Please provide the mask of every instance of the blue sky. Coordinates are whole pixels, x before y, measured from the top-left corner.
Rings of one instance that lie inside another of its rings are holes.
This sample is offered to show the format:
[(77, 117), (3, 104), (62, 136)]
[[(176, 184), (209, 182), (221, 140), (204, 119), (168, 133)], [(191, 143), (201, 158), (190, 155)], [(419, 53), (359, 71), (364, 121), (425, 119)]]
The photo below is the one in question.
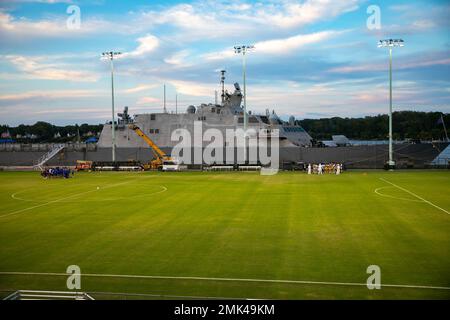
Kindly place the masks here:
[[(377, 40), (385, 38), (404, 38), (406, 46), (394, 49), (394, 110), (438, 111), (450, 112), (450, 5), (447, 1), (367, 1), (361, 0), (210, 1), (110, 1), (14, 0), (0, 3), (0, 123), (14, 125), (42, 120), (58, 124), (81, 123), (103, 123), (110, 118), (110, 83), (108, 62), (100, 59), (101, 52), (112, 50), (124, 52), (116, 62), (116, 111), (127, 105), (132, 113), (162, 111), (163, 84), (167, 85), (167, 104), (169, 111), (175, 110), (175, 94), (178, 94), (178, 110), (183, 110), (191, 104), (214, 102), (214, 90), (220, 90), (218, 69), (227, 69), (227, 89), (232, 90), (234, 82), (242, 82), (242, 59), (233, 52), (233, 46), (239, 44), (254, 44), (256, 49), (248, 54), (247, 65), (248, 108), (257, 114), (273, 108), (281, 117), (313, 118), (334, 116), (351, 117), (385, 113), (388, 105), (388, 51), (377, 47)], [(381, 15), (381, 29), (369, 29), (366, 22), (370, 15), (366, 12), (370, 5), (379, 6)], [(80, 8), (80, 29), (69, 29), (67, 8), (73, 4)]]

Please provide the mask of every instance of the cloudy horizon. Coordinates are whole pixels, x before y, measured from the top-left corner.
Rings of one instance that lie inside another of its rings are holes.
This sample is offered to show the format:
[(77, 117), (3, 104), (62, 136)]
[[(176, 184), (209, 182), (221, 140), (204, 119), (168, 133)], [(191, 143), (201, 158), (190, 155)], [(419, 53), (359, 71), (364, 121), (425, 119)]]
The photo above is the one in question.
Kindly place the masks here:
[[(394, 49), (394, 110), (435, 111), (450, 112), (450, 52), (449, 23), (450, 5), (445, 1), (379, 1), (375, 3), (363, 0), (321, 1), (212, 1), (206, 0), (184, 1), (150, 1), (16, 0), (0, 4), (0, 124), (16, 125), (45, 121), (60, 125), (79, 123), (104, 123), (111, 118), (111, 102), (109, 62), (99, 59), (102, 52), (112, 50), (124, 53), (115, 62), (116, 113), (127, 105), (132, 113), (163, 112), (163, 85), (167, 87), (167, 108), (169, 112), (175, 111), (175, 95), (178, 95), (178, 111), (183, 112), (189, 104), (213, 103), (215, 90), (220, 91), (220, 69), (226, 69), (226, 88), (232, 92), (234, 82), (242, 83), (242, 58), (233, 52), (233, 45), (252, 44), (256, 47), (247, 57), (247, 108), (256, 113), (264, 113), (266, 109), (274, 110), (282, 117), (293, 115), (298, 119), (328, 117), (356, 117), (386, 113), (388, 105), (388, 51), (377, 47), (378, 40), (385, 38), (403, 38), (406, 46)], [(367, 28), (368, 9), (372, 5), (379, 6), (381, 15), (381, 29)], [(69, 6), (80, 8), (80, 28), (68, 28), (68, 20), (74, 15)]]

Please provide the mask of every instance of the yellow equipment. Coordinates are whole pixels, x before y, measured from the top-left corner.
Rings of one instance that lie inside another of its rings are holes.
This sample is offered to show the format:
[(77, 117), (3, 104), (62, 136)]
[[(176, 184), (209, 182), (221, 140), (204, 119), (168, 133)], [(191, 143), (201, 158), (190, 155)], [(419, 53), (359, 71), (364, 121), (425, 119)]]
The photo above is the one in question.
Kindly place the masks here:
[(144, 165), (144, 169), (157, 169), (161, 170), (164, 162), (171, 161), (175, 161), (173, 158), (165, 154), (138, 126), (132, 124), (128, 126), (131, 129), (140, 137), (150, 146), (155, 157), (156, 158), (148, 163), (149, 164)]
[(92, 168), (93, 161), (89, 161), (77, 160), (76, 167), (75, 166), (75, 171), (83, 171), (85, 170), (90, 171)]

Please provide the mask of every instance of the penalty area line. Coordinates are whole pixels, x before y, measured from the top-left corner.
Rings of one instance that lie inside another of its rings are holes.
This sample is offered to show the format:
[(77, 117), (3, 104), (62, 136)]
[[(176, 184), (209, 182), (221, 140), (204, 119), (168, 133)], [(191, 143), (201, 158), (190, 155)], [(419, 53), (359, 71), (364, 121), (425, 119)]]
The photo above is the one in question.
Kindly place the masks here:
[(96, 191), (98, 191), (95, 189), (93, 190), (92, 190), (80, 193), (70, 196), (43, 203), (38, 205), (33, 206), (22, 209), (6, 214), (0, 216), (0, 218), (2, 218), (14, 215), (19, 214), (23, 212), (37, 208), (54, 203), (55, 203), (72, 198), (78, 196)]
[[(107, 274), (81, 274), (81, 277), (129, 278), (144, 279), (178, 280), (187, 280), (210, 281), (237, 282), (271, 283), (286, 284), (322, 285), (339, 286), (367, 286), (367, 283), (341, 282), (311, 281), (305, 280), (293, 280), (271, 279), (232, 278), (205, 277), (185, 276), (168, 276), (146, 275), (129, 275)], [(438, 286), (416, 285), (394, 284), (381, 284), (381, 287), (403, 288), (416, 289), (450, 290), (450, 287)], [(62, 273), (50, 273), (28, 272), (0, 272), (0, 275), (25, 275), (33, 276), (31, 275), (42, 276), (69, 276), (72, 274)]]
[(130, 181), (126, 181), (126, 182), (117, 183), (115, 184), (107, 185), (99, 189), (95, 189), (79, 193), (66, 197), (61, 198), (47, 202), (37, 205), (18, 210), (7, 214), (1, 215), (0, 214), (0, 218), (2, 218), (22, 213), (26, 211), (30, 210), (44, 206), (55, 203), (61, 202), (61, 201), (69, 199), (74, 198), (81, 195), (90, 193), (98, 191), (102, 189), (108, 188), (124, 184), (130, 183)]
[(450, 212), (442, 208), (427, 200), (408, 190), (389, 181), (383, 178), (378, 178), (381, 180), (395, 187), (412, 195), (418, 199), (440, 210), (448, 214), (450, 214)]
[(397, 197), (390, 195), (382, 193), (379, 191), (381, 190), (389, 188), (393, 188), (393, 186), (384, 186), (382, 187), (376, 188), (374, 191), (376, 194), (381, 196), (398, 200), (414, 202), (418, 202), (421, 203), (424, 201), (413, 199), (409, 199), (405, 198)]

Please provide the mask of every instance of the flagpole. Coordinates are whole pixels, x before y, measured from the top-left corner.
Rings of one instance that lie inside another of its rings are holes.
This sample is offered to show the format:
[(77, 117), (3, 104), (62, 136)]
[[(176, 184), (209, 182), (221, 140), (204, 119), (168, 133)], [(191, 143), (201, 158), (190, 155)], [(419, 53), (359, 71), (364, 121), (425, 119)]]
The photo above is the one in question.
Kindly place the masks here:
[(449, 140), (449, 139), (446, 128), (442, 112), (441, 115), (441, 120), (443, 125), (446, 138), (447, 143)]

